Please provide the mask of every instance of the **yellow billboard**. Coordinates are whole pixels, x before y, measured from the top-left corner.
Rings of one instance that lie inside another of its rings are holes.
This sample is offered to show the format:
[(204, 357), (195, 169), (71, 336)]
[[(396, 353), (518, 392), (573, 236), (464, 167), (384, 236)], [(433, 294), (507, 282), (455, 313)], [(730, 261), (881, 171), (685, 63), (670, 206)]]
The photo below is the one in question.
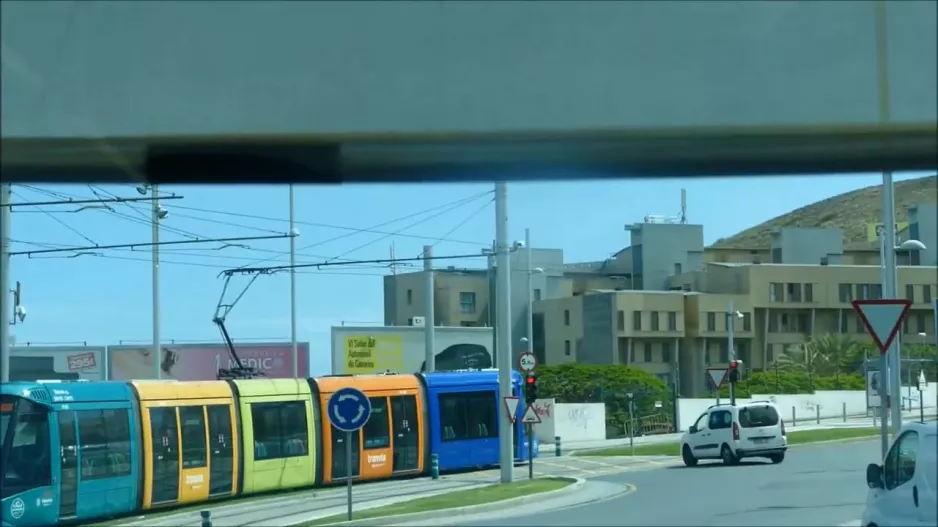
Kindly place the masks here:
[(401, 372), (403, 364), (403, 343), (401, 334), (383, 334), (378, 333), (370, 335), (344, 335), (344, 350), (346, 369), (345, 374), (369, 374), (382, 371)]
[[(867, 241), (870, 243), (874, 243), (878, 241), (878, 236), (877, 232), (881, 227), (883, 223), (868, 223), (866, 226)], [(907, 221), (896, 221), (896, 232), (899, 233), (905, 231), (909, 225)]]

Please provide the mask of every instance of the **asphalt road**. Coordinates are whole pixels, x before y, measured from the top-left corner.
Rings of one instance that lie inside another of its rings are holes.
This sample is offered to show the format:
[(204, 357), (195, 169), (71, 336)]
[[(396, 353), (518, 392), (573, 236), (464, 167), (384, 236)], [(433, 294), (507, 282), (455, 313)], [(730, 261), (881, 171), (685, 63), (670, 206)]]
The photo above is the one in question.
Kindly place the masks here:
[(586, 524), (600, 526), (753, 526), (835, 526), (861, 518), (866, 498), (865, 467), (879, 458), (879, 444), (876, 439), (860, 442), (801, 446), (790, 449), (784, 462), (776, 466), (761, 460), (745, 460), (737, 466), (727, 467), (718, 462), (703, 462), (695, 468), (659, 466), (648, 470), (635, 470), (600, 476), (590, 480), (635, 486), (634, 492), (605, 501), (537, 514), (459, 524), (466, 526), (493, 526), (509, 524), (516, 526), (565, 526)]

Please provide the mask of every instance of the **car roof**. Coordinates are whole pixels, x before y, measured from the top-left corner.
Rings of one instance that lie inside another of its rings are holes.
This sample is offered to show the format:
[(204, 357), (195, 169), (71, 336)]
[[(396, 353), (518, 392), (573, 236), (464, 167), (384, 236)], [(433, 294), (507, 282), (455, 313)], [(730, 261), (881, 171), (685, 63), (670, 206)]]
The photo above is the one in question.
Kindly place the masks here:
[(912, 422), (905, 422), (902, 427), (902, 431), (910, 430), (914, 430), (918, 432), (929, 434), (938, 434), (938, 422), (934, 421), (925, 422), (925, 423), (914, 421)]

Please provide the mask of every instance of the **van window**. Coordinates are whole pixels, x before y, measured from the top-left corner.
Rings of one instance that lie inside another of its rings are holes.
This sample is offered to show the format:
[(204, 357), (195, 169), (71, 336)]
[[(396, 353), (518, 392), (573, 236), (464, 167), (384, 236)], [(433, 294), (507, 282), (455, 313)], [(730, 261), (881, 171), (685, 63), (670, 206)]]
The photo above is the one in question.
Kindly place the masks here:
[(739, 425), (744, 428), (755, 427), (776, 426), (779, 421), (779, 416), (775, 408), (771, 406), (748, 406), (739, 410)]

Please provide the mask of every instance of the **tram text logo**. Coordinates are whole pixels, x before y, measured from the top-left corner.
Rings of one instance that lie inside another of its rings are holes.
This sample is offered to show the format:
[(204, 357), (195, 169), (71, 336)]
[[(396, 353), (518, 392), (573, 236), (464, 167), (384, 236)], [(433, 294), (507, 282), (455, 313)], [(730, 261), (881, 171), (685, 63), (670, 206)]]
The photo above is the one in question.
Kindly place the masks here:
[(370, 453), (367, 457), (368, 463), (372, 465), (378, 465), (386, 463), (386, 455), (384, 454), (370, 455)]
[(25, 511), (25, 504), (23, 500), (19, 498), (15, 498), (12, 502), (10, 506), (10, 514), (12, 518), (16, 519), (20, 519), (24, 515)]

